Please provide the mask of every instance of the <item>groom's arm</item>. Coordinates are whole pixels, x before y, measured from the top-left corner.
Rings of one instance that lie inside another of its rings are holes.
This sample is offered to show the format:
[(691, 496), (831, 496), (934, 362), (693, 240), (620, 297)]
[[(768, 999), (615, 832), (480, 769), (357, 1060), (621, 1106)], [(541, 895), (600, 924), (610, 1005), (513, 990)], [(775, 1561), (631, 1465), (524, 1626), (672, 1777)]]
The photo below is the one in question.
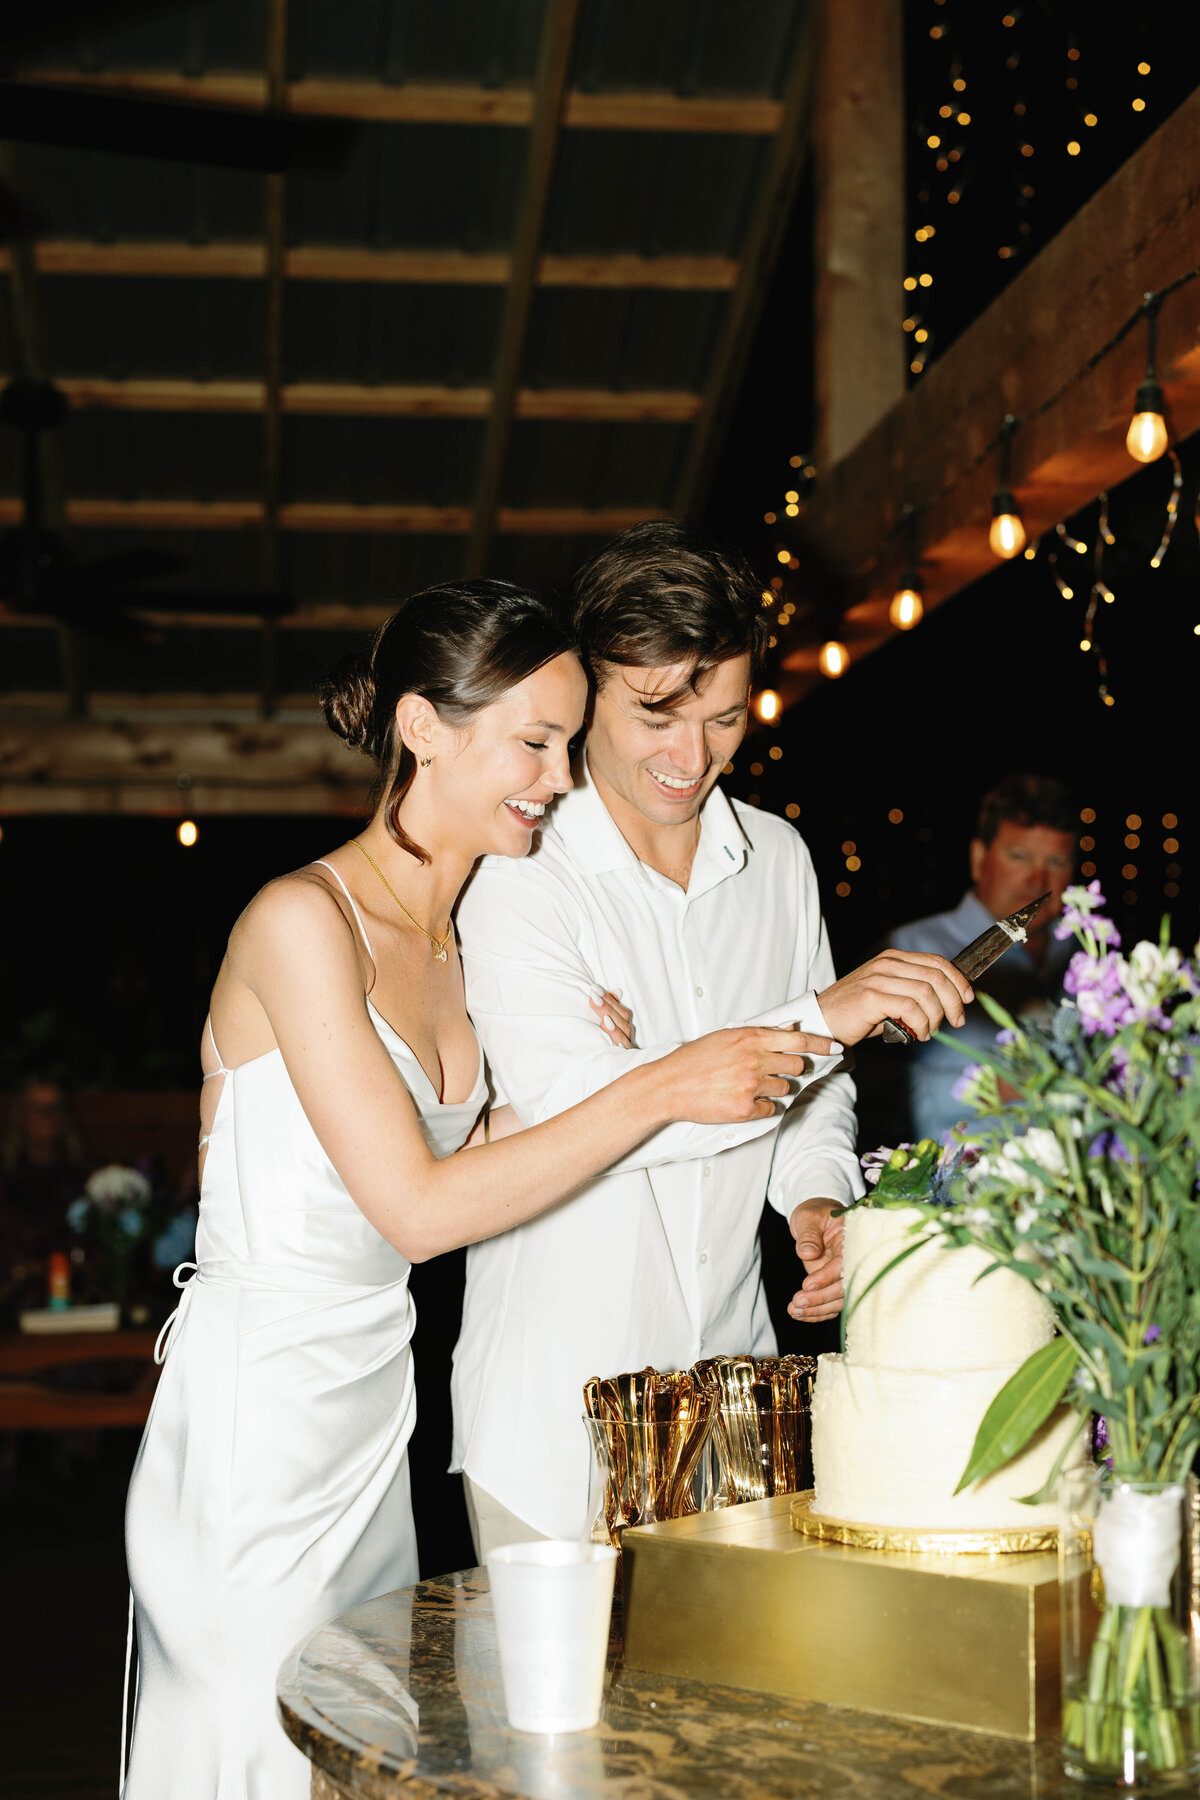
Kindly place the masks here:
[[(810, 1087), (796, 1099), (780, 1123), (774, 1143), (767, 1201), (787, 1218), (803, 1269), (797, 1269), (798, 1289), (788, 1309), (794, 1317), (810, 1322), (835, 1316), (842, 1304), (841, 1257), (842, 1222), (831, 1216), (832, 1209), (856, 1199), (864, 1190), (856, 1150), (855, 1086), (844, 1070)], [(800, 855), (800, 878), (809, 882), (807, 918), (816, 921), (816, 928), (798, 947), (799, 962), (791, 971), (791, 984), (807, 981), (821, 993), (836, 980), (810, 860)]]
[[(495, 1085), (527, 1126), (538, 1123), (589, 1097), (633, 1067), (659, 1059), (678, 1047), (679, 1039), (621, 1051), (609, 1044), (588, 1001), (592, 990), (616, 979), (616, 972), (590, 968), (585, 954), (586, 924), (577, 902), (553, 874), (540, 872), (533, 881), (523, 865), (486, 864), (477, 871), (459, 904), (458, 919), (468, 1009), (482, 1040)], [(623, 1171), (713, 1155), (776, 1129), (779, 1118), (734, 1125), (673, 1124), (654, 1134), (613, 1168)], [(814, 994), (806, 994), (748, 1020), (729, 1020), (728, 1024), (799, 1024), (802, 1029), (829, 1036)], [(797, 1084), (798, 1093), (836, 1064), (836, 1058), (822, 1057)]]

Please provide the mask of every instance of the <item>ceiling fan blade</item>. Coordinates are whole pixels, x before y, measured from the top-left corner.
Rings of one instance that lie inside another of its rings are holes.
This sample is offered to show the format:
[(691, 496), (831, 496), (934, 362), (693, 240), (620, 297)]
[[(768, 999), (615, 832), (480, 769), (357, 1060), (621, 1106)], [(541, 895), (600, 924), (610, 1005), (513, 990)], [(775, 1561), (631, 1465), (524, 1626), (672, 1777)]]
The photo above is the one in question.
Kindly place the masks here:
[(345, 159), (360, 127), (352, 120), (306, 117), (221, 106), (133, 97), (102, 90), (0, 79), (0, 111), (5, 139), (135, 155), (156, 159), (268, 172), (335, 167)]

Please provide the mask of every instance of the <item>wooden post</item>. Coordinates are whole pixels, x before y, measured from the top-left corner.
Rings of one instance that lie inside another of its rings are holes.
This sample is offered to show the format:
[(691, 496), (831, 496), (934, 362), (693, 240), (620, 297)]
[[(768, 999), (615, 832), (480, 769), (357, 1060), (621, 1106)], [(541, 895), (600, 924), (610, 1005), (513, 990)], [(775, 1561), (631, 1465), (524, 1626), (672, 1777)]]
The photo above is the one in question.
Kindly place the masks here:
[(817, 0), (820, 22), (815, 141), (816, 205), (816, 461), (821, 472), (845, 456), (904, 395), (904, 346), (901, 323), (905, 219), (901, 0)]

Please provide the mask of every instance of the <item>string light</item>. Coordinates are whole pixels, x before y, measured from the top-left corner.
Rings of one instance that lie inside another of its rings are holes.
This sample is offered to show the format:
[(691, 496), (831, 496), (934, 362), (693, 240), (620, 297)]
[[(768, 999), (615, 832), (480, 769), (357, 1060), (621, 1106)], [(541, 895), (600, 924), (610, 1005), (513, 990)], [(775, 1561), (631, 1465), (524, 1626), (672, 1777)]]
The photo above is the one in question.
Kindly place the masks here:
[(818, 657), (818, 663), (822, 673), (833, 680), (840, 677), (849, 665), (849, 655), (845, 645), (836, 640), (829, 640), (822, 645)]
[(1131, 456), (1140, 463), (1149, 463), (1161, 457), (1168, 445), (1168, 431), (1163, 417), (1165, 398), (1157, 378), (1156, 361), (1157, 319), (1162, 295), (1147, 292), (1141, 310), (1147, 320), (1147, 360), (1145, 377), (1137, 390), (1134, 415), (1127, 434), (1126, 446)]
[(199, 832), (196, 823), (191, 820), (185, 820), (180, 822), (176, 830), (176, 837), (181, 846), (189, 848), (194, 846), (198, 840)]
[(1162, 538), (1151, 560), (1150, 567), (1157, 570), (1163, 561), (1171, 540), (1179, 508), (1180, 491), (1183, 484), (1183, 472), (1179, 457), (1174, 450), (1169, 450), (1169, 454), (1173, 467), (1172, 489), (1168, 501), (1166, 518)]
[(901, 520), (905, 538), (907, 565), (889, 605), (889, 617), (891, 624), (901, 630), (910, 630), (920, 623), (924, 613), (924, 605), (918, 568), (919, 559), (916, 535), (917, 509), (910, 502), (902, 509)]
[(912, 583), (906, 583), (896, 592), (891, 601), (889, 609), (889, 621), (900, 630), (911, 630), (920, 623), (924, 614), (924, 602), (919, 590)]
[(1056, 527), (1056, 533), (1066, 547), (1078, 554), (1086, 554), (1089, 546), (1083, 541), (1073, 536), (1068, 530), (1064, 523), (1059, 523)]
[(756, 695), (754, 709), (757, 716), (763, 723), (774, 723), (778, 718), (782, 709), (781, 698), (777, 691), (765, 688)]
[(989, 533), (989, 544), (995, 556), (1010, 561), (1026, 547), (1026, 535), (1018, 504), (1009, 486), (1011, 443), (1018, 422), (1014, 415), (1008, 414), (1005, 419), (1001, 442), (1001, 460), (1000, 481), (992, 500), (992, 521)]

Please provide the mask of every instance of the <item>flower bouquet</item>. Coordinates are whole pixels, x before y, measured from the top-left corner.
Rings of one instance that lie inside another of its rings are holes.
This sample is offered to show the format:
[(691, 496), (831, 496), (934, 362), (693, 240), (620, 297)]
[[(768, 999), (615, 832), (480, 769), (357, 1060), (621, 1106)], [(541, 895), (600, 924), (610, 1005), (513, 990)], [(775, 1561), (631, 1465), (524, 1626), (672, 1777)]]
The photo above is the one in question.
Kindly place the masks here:
[[(1068, 890), (1058, 936), (1079, 939), (1064, 983), (1068, 996), (1047, 1026), (1014, 1020), (984, 993), (979, 998), (1001, 1029), (995, 1048), (967, 1072), (964, 1097), (989, 1118), (979, 1144), (956, 1153), (948, 1204), (932, 1207), (914, 1247), (932, 1237), (985, 1249), (993, 1263), (1033, 1283), (1054, 1311), (1059, 1335), (1032, 1355), (997, 1395), (981, 1423), (961, 1488), (1006, 1465), (1064, 1399), (1083, 1416), (1103, 1415), (1108, 1451), (1091, 1503), (1075, 1510), (1086, 1523), (1093, 1567), (1091, 1579), (1064, 1583), (1064, 1606), (1076, 1608), (1078, 1667), (1065, 1660), (1063, 1738), (1068, 1771), (1126, 1786), (1185, 1782), (1200, 1768), (1200, 1685), (1194, 1613), (1186, 1593), (1190, 1473), (1200, 1439), (1200, 1134), (1200, 986), (1195, 965), (1169, 944), (1165, 923), (1159, 944), (1140, 942), (1125, 957), (1096, 883)], [(1085, 1619), (1080, 1594), (1101, 1600)], [(1063, 1473), (1057, 1471), (1032, 1502), (1046, 1497)]]
[(67, 1223), (82, 1239), (89, 1252), (88, 1263), (95, 1265), (90, 1281), (100, 1298), (116, 1300), (126, 1309), (132, 1300), (154, 1302), (156, 1285), (155, 1273), (189, 1256), (195, 1233), (195, 1213), (190, 1209), (180, 1212), (157, 1194), (149, 1178), (140, 1169), (114, 1164), (97, 1169), (86, 1181), (84, 1193), (67, 1207)]

